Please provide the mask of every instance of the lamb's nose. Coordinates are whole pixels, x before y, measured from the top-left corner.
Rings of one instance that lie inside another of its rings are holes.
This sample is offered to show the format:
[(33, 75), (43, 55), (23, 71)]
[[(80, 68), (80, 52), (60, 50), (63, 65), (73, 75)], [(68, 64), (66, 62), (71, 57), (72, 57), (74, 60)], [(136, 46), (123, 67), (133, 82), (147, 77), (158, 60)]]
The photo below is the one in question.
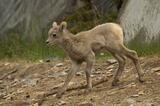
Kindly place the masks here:
[(50, 41), (46, 41), (46, 44), (50, 43), (48, 42)]

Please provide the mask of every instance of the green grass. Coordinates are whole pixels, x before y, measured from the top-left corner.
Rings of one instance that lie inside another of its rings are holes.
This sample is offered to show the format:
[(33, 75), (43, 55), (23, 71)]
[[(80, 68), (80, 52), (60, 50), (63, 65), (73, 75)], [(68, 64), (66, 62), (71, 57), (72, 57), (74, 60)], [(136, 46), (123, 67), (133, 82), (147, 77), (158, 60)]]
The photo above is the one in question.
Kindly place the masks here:
[(138, 54), (140, 56), (155, 55), (160, 55), (160, 40), (157, 40), (149, 42), (142, 42), (137, 40), (134, 40), (130, 41), (127, 45), (128, 48), (135, 50)]
[(57, 46), (53, 46), (51, 47), (46, 45), (45, 42), (46, 38), (43, 38), (43, 37), (30, 41), (31, 40), (22, 39), (20, 35), (18, 35), (15, 33), (11, 33), (7, 39), (0, 40), (0, 59), (8, 58), (11, 59), (16, 59), (18, 58), (28, 60), (35, 61), (35, 60), (51, 58), (57, 57), (64, 58), (65, 56), (64, 52), (59, 48)]
[(75, 13), (71, 15), (66, 17), (65, 20), (66, 21), (67, 21), (69, 29), (72, 33), (76, 33), (82, 31), (88, 30), (98, 25), (99, 24), (100, 24), (108, 22), (115, 22), (117, 18), (118, 14), (117, 12), (113, 11), (108, 11), (107, 14), (102, 14), (98, 12), (94, 12), (90, 5), (91, 4), (87, 4), (87, 5), (78, 9), (74, 12)]
[[(17, 58), (21, 59), (34, 61), (42, 59), (55, 58), (56, 57), (62, 58), (66, 57), (64, 51), (60, 48), (56, 46), (47, 46), (45, 43), (46, 37), (42, 37), (35, 40), (29, 41), (25, 39), (23, 39), (18, 35), (14, 33), (13, 33), (6, 39), (0, 40), (0, 59), (6, 59), (4, 58), (11, 59), (17, 59)], [(157, 39), (157, 41), (148, 42), (150, 43), (145, 42), (141, 42), (136, 40), (133, 40), (127, 44), (126, 45), (128, 48), (133, 50), (137, 51), (137, 52), (139, 56), (156, 55), (160, 55), (160, 43)], [(104, 55), (102, 55), (98, 54), (97, 57), (99, 59), (101, 59), (112, 56), (108, 53), (104, 53)]]
[[(135, 50), (139, 56), (147, 56), (156, 55), (160, 55), (160, 42), (158, 40), (149, 42), (142, 42), (135, 40), (134, 40), (130, 41), (130, 42), (126, 44), (126, 47), (132, 50)], [(113, 56), (109, 53), (107, 52), (103, 52), (102, 51), (103, 55), (99, 54), (101, 53), (97, 54), (96, 59), (99, 59), (106, 60), (106, 58), (109, 58)]]

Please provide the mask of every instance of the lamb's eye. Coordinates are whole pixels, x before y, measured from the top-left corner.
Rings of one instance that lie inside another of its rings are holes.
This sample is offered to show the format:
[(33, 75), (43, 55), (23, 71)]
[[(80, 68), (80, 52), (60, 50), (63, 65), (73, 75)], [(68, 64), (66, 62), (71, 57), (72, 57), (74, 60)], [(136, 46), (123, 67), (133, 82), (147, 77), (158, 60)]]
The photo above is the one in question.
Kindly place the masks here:
[(57, 34), (52, 34), (53, 37), (57, 36), (55, 35)]

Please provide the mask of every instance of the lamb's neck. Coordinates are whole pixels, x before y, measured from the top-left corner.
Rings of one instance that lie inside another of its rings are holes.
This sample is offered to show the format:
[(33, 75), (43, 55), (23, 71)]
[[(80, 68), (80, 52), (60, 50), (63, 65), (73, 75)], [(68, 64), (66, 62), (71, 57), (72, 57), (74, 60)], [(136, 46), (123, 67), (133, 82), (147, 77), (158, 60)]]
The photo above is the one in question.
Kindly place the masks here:
[(72, 36), (66, 36), (68, 37), (64, 37), (62, 40), (62, 45), (61, 45), (64, 50), (69, 53), (71, 50), (72, 52), (73, 46), (74, 44), (72, 43), (74, 43), (73, 40)]

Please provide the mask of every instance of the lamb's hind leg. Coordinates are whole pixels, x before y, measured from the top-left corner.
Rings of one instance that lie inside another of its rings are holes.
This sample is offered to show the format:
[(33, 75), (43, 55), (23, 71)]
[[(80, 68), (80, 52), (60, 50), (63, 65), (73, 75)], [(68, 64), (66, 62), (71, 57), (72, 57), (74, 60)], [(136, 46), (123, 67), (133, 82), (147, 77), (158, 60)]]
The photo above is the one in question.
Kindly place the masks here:
[(114, 86), (118, 85), (119, 79), (120, 78), (122, 73), (124, 70), (125, 64), (125, 60), (126, 60), (125, 56), (118, 54), (113, 54), (113, 55), (117, 60), (119, 64), (119, 66), (116, 72), (114, 79), (112, 83), (112, 86)]
[(139, 80), (140, 82), (144, 82), (143, 77), (144, 73), (143, 75), (142, 69), (140, 65), (139, 59), (137, 53), (135, 51), (131, 50), (130, 50), (123, 45), (120, 47), (122, 48), (122, 52), (129, 58), (132, 60), (136, 68), (136, 70), (138, 74)]

